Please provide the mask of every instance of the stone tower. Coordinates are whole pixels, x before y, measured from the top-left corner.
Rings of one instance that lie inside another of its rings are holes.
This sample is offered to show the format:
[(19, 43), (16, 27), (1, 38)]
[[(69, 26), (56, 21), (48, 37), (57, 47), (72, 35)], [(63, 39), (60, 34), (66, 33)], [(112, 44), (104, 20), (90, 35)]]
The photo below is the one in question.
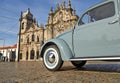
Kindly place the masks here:
[(51, 6), (50, 11), (50, 12), (48, 16), (48, 20), (46, 24), (45, 37), (44, 35), (45, 41), (50, 39), (53, 38), (54, 38), (60, 34), (64, 32), (73, 28), (75, 24), (78, 19), (78, 16), (76, 14), (76, 10), (72, 8), (71, 3), (71, 2), (72, 1), (68, 0), (68, 3), (66, 7), (66, 2), (61, 2), (60, 4), (56, 4), (56, 9), (54, 12), (52, 7)]
[(35, 19), (30, 11), (29, 7), (28, 10), (26, 12), (22, 13), (21, 12), (20, 23), (20, 28), (21, 30), (19, 31), (22, 31), (18, 34), (20, 34), (19, 38), (20, 36), (20, 57), (19, 55), (20, 61), (27, 61), (25, 60), (31, 61), (38, 60), (39, 53), (41, 45), (42, 45), (44, 40), (43, 35), (44, 28), (43, 26), (39, 26)]

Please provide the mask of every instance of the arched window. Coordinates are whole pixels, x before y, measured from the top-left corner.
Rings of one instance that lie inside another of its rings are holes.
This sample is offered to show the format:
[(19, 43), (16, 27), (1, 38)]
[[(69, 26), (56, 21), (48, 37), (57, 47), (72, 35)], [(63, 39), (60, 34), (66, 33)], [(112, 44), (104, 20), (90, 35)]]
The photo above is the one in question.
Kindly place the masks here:
[(26, 51), (26, 60), (28, 60), (28, 51)]
[(37, 56), (37, 59), (39, 59), (39, 51), (36, 52)]
[(32, 41), (34, 41), (34, 33), (32, 36)]
[(20, 53), (19, 59), (22, 59), (22, 53)]
[(39, 37), (37, 35), (37, 42), (39, 42)]
[(22, 29), (24, 29), (24, 23), (22, 23)]
[(27, 38), (27, 43), (29, 43), (29, 38)]
[(23, 42), (23, 38), (21, 38), (20, 41)]
[(34, 59), (34, 50), (32, 48), (30, 55), (30, 59)]

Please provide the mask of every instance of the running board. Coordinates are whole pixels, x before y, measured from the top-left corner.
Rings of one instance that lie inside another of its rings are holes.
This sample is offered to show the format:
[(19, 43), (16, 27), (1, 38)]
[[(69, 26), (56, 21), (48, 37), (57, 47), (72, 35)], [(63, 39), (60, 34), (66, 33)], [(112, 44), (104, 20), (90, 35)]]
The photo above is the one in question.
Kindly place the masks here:
[(119, 60), (120, 62), (120, 57), (105, 57), (99, 58), (101, 57), (97, 58), (73, 58), (69, 60), (72, 61), (93, 61), (106, 60)]

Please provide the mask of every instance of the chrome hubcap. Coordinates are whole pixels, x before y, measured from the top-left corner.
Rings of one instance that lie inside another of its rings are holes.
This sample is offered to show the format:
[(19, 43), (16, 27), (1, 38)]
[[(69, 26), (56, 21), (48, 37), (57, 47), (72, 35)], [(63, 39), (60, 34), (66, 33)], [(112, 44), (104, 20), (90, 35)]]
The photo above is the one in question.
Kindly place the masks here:
[(50, 69), (53, 69), (58, 65), (59, 59), (57, 51), (53, 48), (49, 48), (45, 51), (44, 56), (44, 62), (46, 67)]
[(55, 55), (52, 53), (50, 53), (49, 57), (48, 55), (48, 60), (50, 63), (54, 63), (55, 61)]

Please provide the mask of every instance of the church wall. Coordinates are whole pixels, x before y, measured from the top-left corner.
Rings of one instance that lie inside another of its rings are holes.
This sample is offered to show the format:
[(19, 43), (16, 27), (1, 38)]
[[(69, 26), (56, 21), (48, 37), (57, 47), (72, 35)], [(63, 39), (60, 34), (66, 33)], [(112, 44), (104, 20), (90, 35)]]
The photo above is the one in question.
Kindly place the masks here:
[[(36, 58), (38, 58), (38, 51), (42, 50), (41, 49), (42, 44), (43, 46), (43, 42), (45, 42), (50, 39), (53, 38), (54, 38), (59, 35), (68, 30), (73, 29), (74, 26), (78, 18), (78, 16), (76, 14), (74, 9), (72, 9), (70, 0), (67, 1), (69, 1), (68, 3), (68, 7), (65, 6), (65, 2), (64, 5), (62, 2), (59, 6), (57, 3), (56, 10), (53, 11), (53, 10), (52, 6), (50, 9), (50, 13), (48, 15), (48, 20), (45, 26), (45, 29), (43, 26), (39, 26), (34, 19), (32, 14), (31, 13), (29, 8), (25, 13), (24, 12), (21, 16), (20, 25), (21, 23), (21, 36), (20, 49), (20, 53), (22, 53), (22, 59), (21, 57), (20, 61), (33, 61), (40, 60)], [(34, 41), (32, 41), (32, 35), (34, 35)], [(31, 59), (31, 56), (32, 52), (34, 56), (33, 55)], [(38, 38), (39, 36), (39, 40), (38, 42)], [(30, 17), (29, 18), (29, 19), (26, 18)]]

